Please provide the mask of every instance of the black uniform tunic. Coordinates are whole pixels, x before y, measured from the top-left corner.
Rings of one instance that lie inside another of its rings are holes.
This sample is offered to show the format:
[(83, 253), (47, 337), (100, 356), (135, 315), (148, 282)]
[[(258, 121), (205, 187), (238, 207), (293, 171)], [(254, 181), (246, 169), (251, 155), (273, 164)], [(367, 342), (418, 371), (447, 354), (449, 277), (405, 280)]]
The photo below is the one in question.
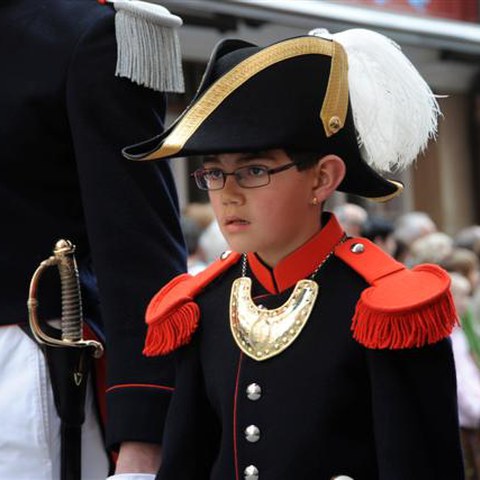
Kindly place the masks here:
[[(173, 179), (168, 164), (136, 164), (121, 157), (121, 148), (161, 130), (165, 107), (165, 96), (114, 75), (117, 54), (113, 8), (93, 0), (1, 0), (0, 5), (0, 56), (2, 63), (0, 82), (0, 203), (2, 226), (0, 241), (0, 325), (25, 322), (27, 318), (26, 302), (30, 278), (40, 261), (49, 256), (56, 241), (64, 237), (76, 244), (86, 310), (91, 321), (99, 301), (102, 315), (99, 328), (106, 337), (108, 356), (109, 415), (108, 442), (113, 444), (130, 439), (156, 442), (160, 440), (166, 406), (170, 396), (171, 372), (165, 372), (165, 359), (147, 359), (141, 355), (145, 332), (143, 319), (147, 301), (158, 288), (185, 269), (184, 249), (178, 221), (178, 208)], [(59, 287), (46, 277), (39, 285), (40, 318), (59, 318)]]
[[(458, 434), (454, 364), (448, 338), (428, 347), (406, 350), (367, 350), (352, 338), (351, 321), (359, 295), (369, 285), (338, 257), (331, 256), (315, 277), (320, 290), (313, 312), (299, 337), (283, 353), (264, 361), (256, 361), (242, 353), (234, 341), (229, 324), (229, 299), (232, 282), (242, 274), (238, 263), (208, 286), (196, 300), (201, 309), (200, 326), (191, 344), (178, 351), (177, 384), (167, 422), (165, 437), (164, 464), (157, 478), (161, 480), (235, 480), (239, 479), (282, 480), (327, 480), (344, 474), (356, 480), (463, 480), (462, 462)], [(331, 241), (333, 219), (315, 238), (271, 270), (250, 253), (248, 274), (252, 279), (255, 302), (271, 309), (283, 304), (288, 298), (296, 281), (309, 276), (325, 255), (325, 245)]]

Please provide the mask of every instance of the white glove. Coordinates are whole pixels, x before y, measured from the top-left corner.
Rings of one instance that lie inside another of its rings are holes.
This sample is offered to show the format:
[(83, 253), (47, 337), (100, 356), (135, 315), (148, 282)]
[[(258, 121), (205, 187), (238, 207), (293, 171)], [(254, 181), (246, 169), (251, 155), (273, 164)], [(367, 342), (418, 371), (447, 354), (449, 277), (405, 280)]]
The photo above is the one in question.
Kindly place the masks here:
[(123, 474), (118, 474), (111, 476), (110, 476), (105, 480), (154, 480), (156, 475), (155, 474), (139, 473), (121, 473)]

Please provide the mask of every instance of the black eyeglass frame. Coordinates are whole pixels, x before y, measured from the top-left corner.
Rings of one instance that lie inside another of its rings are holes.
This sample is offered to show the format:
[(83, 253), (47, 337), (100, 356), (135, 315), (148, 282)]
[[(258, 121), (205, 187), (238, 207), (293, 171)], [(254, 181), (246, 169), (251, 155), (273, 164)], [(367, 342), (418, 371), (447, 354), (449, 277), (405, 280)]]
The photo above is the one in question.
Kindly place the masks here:
[[(200, 190), (207, 191), (214, 191), (223, 189), (225, 187), (227, 176), (234, 176), (237, 183), (241, 188), (249, 189), (260, 188), (271, 183), (271, 175), (285, 171), (293, 167), (301, 164), (301, 162), (289, 162), (289, 163), (273, 168), (268, 168), (262, 165), (248, 165), (239, 167), (232, 172), (225, 172), (219, 168), (206, 169), (202, 168), (196, 170), (190, 174), (195, 180), (197, 186)], [(250, 186), (245, 186), (240, 183), (238, 175), (238, 171), (249, 168), (258, 168), (263, 170), (267, 175), (267, 182), (260, 185)], [(212, 170), (217, 170), (222, 172), (222, 186), (215, 188), (204, 188), (201, 183), (200, 176), (205, 172), (211, 171)]]

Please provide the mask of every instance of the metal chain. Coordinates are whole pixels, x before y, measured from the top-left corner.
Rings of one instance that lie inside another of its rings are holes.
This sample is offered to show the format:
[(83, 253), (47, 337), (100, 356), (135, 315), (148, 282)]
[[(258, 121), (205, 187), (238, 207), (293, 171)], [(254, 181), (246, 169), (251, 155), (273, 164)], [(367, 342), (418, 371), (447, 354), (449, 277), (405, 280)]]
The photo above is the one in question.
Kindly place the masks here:
[(247, 253), (243, 253), (242, 256), (242, 277), (246, 277), (247, 263)]
[[(312, 274), (308, 277), (309, 279), (313, 280), (317, 273), (332, 255), (337, 247), (345, 242), (347, 238), (348, 237), (344, 234), (340, 240), (325, 257), (322, 261), (315, 269)], [(246, 277), (247, 265), (247, 254), (243, 252), (242, 257), (242, 277)]]

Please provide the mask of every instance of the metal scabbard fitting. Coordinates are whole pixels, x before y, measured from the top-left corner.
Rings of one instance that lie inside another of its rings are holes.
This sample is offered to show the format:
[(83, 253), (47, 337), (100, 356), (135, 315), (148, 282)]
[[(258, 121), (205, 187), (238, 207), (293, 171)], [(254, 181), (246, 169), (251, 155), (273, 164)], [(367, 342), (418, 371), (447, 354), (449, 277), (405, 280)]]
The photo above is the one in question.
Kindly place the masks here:
[[(29, 321), (30, 327), (34, 337), (41, 344), (54, 347), (63, 347), (68, 346), (80, 348), (91, 347), (95, 358), (99, 358), (103, 353), (103, 347), (100, 342), (93, 340), (83, 340), (83, 325), (81, 299), (78, 270), (74, 254), (76, 248), (69, 240), (60, 240), (56, 243), (52, 256), (41, 262), (31, 278), (28, 301)], [(47, 335), (40, 326), (37, 313), (38, 304), (37, 291), (40, 278), (47, 268), (57, 265), (61, 281), (62, 297), (61, 339), (54, 338)]]

